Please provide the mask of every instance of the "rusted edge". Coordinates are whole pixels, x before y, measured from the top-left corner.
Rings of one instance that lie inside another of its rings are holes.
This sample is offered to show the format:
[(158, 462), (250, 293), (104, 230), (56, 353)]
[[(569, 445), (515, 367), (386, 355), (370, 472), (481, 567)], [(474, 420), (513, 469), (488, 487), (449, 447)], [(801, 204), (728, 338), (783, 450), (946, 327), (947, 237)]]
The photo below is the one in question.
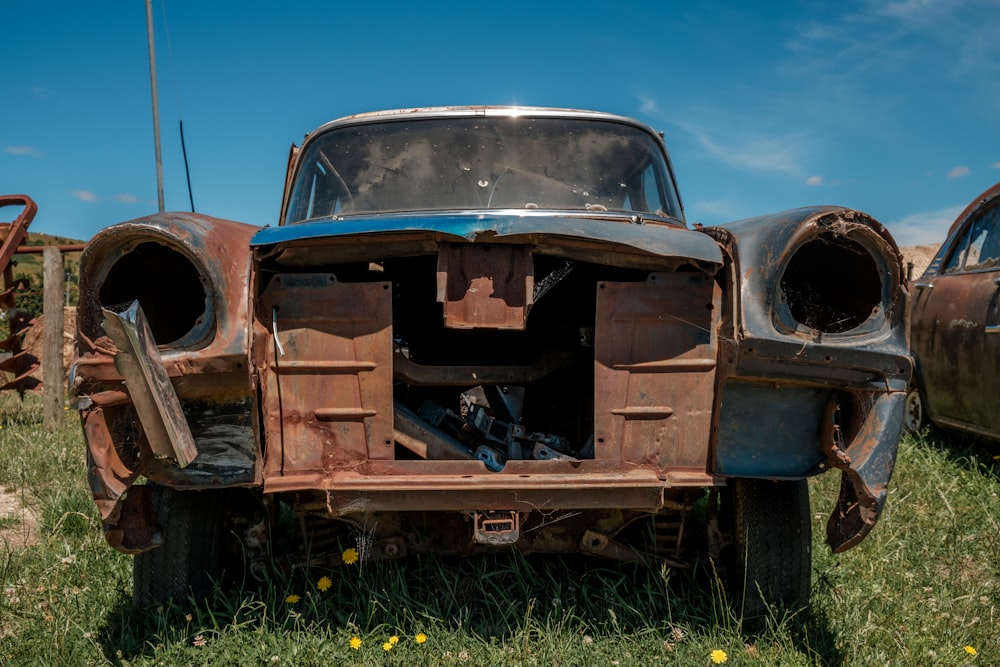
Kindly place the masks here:
[(836, 405), (828, 405), (822, 430), (823, 448), (829, 465), (842, 470), (841, 488), (836, 504), (827, 524), (827, 541), (834, 553), (846, 551), (859, 543), (873, 528), (883, 509), (898, 448), (905, 397), (905, 391), (893, 391), (878, 395), (846, 452), (838, 442), (839, 429), (833, 420)]

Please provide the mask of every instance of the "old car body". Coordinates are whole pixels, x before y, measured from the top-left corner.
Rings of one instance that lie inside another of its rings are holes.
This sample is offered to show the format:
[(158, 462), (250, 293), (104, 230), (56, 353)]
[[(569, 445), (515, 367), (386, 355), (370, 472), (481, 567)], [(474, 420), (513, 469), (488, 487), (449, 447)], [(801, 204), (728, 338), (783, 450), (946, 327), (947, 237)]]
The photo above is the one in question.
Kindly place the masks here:
[[(886, 498), (911, 368), (905, 337), (906, 293), (899, 252), (885, 228), (863, 213), (837, 207), (799, 209), (701, 230), (688, 228), (662, 137), (635, 120), (593, 112), (524, 108), (460, 107), (369, 113), (334, 121), (314, 131), (290, 157), (280, 224), (262, 229), (193, 214), (163, 214), (108, 227), (91, 241), (82, 262), (77, 355), (72, 386), (88, 440), (91, 484), (110, 544), (136, 557), (136, 600), (180, 596), (200, 575), (180, 564), (197, 555), (181, 548), (193, 531), (240, 536), (239, 551), (254, 561), (273, 532), (278, 505), (297, 514), (311, 565), (337, 565), (344, 546), (357, 547), (364, 558), (391, 558), (422, 552), (465, 554), (513, 546), (525, 552), (578, 552), (622, 560), (687, 564), (686, 522), (707, 516), (712, 555), (732, 564), (744, 586), (763, 595), (756, 605), (803, 602), (809, 591), (810, 516), (805, 478), (832, 467), (843, 471), (841, 498), (830, 511), (827, 540), (838, 552), (857, 544), (875, 524)], [(201, 535), (209, 554), (220, 538)]]
[(905, 425), (908, 429), (916, 431), (929, 422), (996, 440), (1000, 438), (1000, 405), (997, 400), (1000, 377), (996, 366), (1000, 351), (1000, 188), (1000, 182), (974, 199), (952, 224), (945, 241), (923, 275), (915, 281), (911, 327), (912, 350), (917, 360), (917, 370), (907, 401)]

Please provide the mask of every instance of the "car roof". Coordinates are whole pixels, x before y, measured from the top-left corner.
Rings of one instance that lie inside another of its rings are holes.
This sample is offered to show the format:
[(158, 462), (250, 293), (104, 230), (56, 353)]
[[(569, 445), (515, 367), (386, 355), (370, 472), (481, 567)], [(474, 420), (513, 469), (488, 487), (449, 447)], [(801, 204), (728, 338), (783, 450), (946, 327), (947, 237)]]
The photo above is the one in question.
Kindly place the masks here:
[(483, 105), (479, 106), (440, 106), (374, 111), (350, 115), (327, 122), (308, 134), (306, 139), (340, 126), (417, 118), (480, 117), (533, 117), (578, 118), (608, 121), (626, 124), (642, 129), (652, 135), (663, 138), (661, 134), (648, 125), (629, 117), (603, 112), (564, 108), (525, 106), (498, 106)]

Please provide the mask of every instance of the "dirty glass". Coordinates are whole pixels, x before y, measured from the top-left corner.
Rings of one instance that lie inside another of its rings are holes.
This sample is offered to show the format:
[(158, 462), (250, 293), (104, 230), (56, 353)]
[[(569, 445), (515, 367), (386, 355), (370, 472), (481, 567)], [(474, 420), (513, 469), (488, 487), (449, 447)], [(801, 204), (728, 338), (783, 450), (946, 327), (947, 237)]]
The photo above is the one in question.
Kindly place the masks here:
[(510, 209), (542, 209), (596, 211), (622, 211), (681, 218), (680, 207), (659, 141), (639, 128), (616, 122), (582, 118), (535, 118), (523, 117), (452, 117), (387, 121), (335, 128), (308, 144), (293, 189), (286, 221), (292, 223), (345, 215), (408, 211)]
[(1000, 206), (993, 206), (980, 214), (966, 229), (944, 271), (950, 273), (996, 268), (1000, 265)]

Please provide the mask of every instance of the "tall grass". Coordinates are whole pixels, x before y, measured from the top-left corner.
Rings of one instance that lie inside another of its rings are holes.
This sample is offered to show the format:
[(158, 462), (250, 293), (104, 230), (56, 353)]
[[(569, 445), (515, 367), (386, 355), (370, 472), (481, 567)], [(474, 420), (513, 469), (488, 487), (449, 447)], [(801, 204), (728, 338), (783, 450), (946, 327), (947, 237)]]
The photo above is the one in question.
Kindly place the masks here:
[[(331, 569), (276, 574), (268, 587), (215, 595), (205, 602), (137, 610), (131, 606), (131, 561), (105, 544), (86, 484), (84, 446), (72, 414), (64, 427), (50, 432), (42, 426), (40, 400), (0, 396), (0, 487), (21, 497), (39, 525), (34, 543), (0, 542), (0, 664), (19, 665), (480, 665), (708, 665), (712, 650), (722, 650), (733, 665), (1000, 665), (1000, 529), (999, 449), (938, 435), (904, 439), (886, 511), (868, 540), (846, 554), (832, 555), (821, 542), (840, 479), (830, 473), (811, 482), (814, 523), (814, 591), (809, 611), (790, 617), (774, 618), (752, 631), (742, 626), (730, 612), (710, 565), (701, 562), (688, 571), (671, 571), (573, 558), (525, 558), (514, 553), (464, 559), (416, 557), (396, 562), (368, 562)], [(0, 529), (16, 531), (18, 518), (7, 518)]]

